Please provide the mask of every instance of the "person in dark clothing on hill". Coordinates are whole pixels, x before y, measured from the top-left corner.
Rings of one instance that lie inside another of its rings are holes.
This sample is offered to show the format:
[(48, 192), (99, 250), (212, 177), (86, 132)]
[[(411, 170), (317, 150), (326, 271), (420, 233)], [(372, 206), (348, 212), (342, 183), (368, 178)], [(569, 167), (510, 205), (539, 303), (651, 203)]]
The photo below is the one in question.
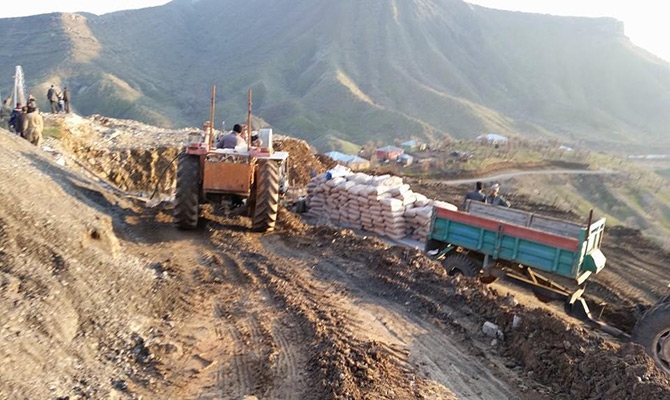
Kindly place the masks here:
[(62, 98), (64, 106), (64, 112), (66, 113), (70, 113), (70, 109), (69, 106), (70, 102), (70, 98), (69, 91), (67, 87), (64, 87), (62, 94)]
[(58, 112), (58, 101), (56, 89), (55, 89), (53, 84), (47, 92), (47, 98), (50, 103), (51, 111), (51, 113), (55, 113), (54, 114)]
[(17, 130), (17, 134), (26, 139), (25, 135), (26, 123), (28, 108), (27, 106), (23, 106), (21, 110), (21, 114), (18, 117)]
[(467, 201), (470, 200), (478, 202), (485, 202), (486, 198), (486, 196), (483, 191), (482, 186), (482, 182), (477, 181), (479, 182), (476, 182), (476, 189), (466, 195), (461, 207), (461, 209), (465, 210), (467, 205)]
[(10, 104), (11, 99), (7, 97), (3, 102), (0, 108), (0, 127), (6, 130), (10, 130), (9, 123), (10, 118), (12, 113), (12, 110)]
[(19, 134), (20, 132), (18, 129), (19, 116), (20, 116), (22, 108), (22, 104), (21, 103), (17, 103), (15, 108), (12, 112), (9, 121), (10, 130), (14, 132), (15, 134)]

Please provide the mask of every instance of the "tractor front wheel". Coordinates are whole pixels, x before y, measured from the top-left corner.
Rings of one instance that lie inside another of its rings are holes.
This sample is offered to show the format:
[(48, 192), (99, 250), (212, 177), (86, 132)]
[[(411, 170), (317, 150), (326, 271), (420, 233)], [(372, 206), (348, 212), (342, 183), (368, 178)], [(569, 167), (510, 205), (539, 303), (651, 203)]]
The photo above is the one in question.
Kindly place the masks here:
[(280, 167), (278, 162), (270, 160), (259, 160), (254, 190), (252, 190), (252, 206), (251, 210), (252, 230), (256, 232), (269, 232), (274, 230), (277, 218), (279, 205), (279, 193)]
[(194, 229), (197, 227), (199, 215), (199, 200), (200, 184), (199, 179), (200, 157), (183, 153), (178, 156), (178, 162), (176, 182), (176, 190), (174, 204), (174, 223), (177, 228), (187, 230)]

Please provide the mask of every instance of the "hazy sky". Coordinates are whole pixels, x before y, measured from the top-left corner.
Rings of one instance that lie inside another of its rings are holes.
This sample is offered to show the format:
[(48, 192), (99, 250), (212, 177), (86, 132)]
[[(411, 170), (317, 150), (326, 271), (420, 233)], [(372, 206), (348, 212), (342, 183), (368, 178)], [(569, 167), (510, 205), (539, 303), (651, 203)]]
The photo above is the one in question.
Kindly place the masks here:
[(630, 38), (632, 42), (666, 60), (670, 62), (670, 31), (665, 10), (666, 2), (662, 0), (466, 0), (470, 3), (492, 8), (566, 16), (613, 17), (624, 22), (626, 36)]
[(122, 10), (135, 9), (156, 6), (166, 4), (170, 0), (79, 0), (29, 1), (26, 3), (16, 2), (12, 2), (5, 0), (6, 5), (0, 8), (0, 18), (34, 15), (55, 12), (88, 12), (100, 15), (105, 13)]
[[(616, 18), (624, 22), (626, 35), (637, 45), (665, 59), (670, 61), (670, 30), (667, 23), (667, 15), (665, 11), (665, 1), (659, 0), (476, 0), (468, 0), (468, 2), (494, 8), (559, 15), (585, 16), (594, 17), (607, 16)], [(142, 8), (166, 4), (170, 0), (110, 0), (106, 1), (76, 0), (56, 0), (48, 2), (30, 1), (26, 3), (14, 3), (0, 7), (0, 18), (31, 15), (55, 12), (70, 12), (83, 11), (99, 14), (120, 10)]]

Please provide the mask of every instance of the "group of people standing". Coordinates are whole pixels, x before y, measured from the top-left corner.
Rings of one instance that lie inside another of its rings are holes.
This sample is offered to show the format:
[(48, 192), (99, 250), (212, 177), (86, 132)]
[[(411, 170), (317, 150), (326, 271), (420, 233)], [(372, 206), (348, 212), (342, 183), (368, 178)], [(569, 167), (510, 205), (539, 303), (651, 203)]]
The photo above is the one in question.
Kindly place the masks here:
[(499, 194), (500, 186), (498, 183), (493, 184), (491, 187), (488, 195), (484, 193), (482, 182), (476, 182), (476, 189), (466, 195), (463, 203), (461, 209), (466, 209), (467, 201), (470, 200), (474, 202), (481, 202), (493, 205), (507, 207), (511, 206), (510, 202), (506, 200), (503, 196)]
[(62, 92), (58, 92), (52, 84), (47, 93), (47, 100), (49, 101), (51, 109), (51, 113), (57, 113), (61, 112), (70, 113), (70, 96), (68, 88), (64, 87)]
[(11, 98), (6, 98), (0, 110), (0, 127), (24, 138), (34, 145), (39, 146), (42, 139), (42, 134), (44, 127), (44, 121), (37, 106), (35, 98), (31, 95), (26, 106), (24, 106), (20, 103), (16, 103), (16, 106), (13, 110), (10, 105)]

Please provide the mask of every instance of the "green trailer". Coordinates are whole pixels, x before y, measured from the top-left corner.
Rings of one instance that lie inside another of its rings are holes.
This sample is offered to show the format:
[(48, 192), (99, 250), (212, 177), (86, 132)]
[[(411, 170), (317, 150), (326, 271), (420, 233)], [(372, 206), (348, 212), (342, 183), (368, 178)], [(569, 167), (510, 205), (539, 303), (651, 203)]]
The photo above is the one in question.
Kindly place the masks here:
[[(425, 247), (426, 253), (440, 261), (448, 273), (476, 277), (484, 283), (490, 283), (501, 277), (505, 277), (530, 288), (541, 301), (549, 301), (557, 299), (563, 300), (568, 313), (620, 338), (631, 338), (630, 336), (593, 318), (583, 297), (587, 279), (605, 268), (606, 258), (600, 249), (605, 227), (605, 218), (594, 221), (592, 211), (586, 223), (582, 225), (515, 209), (493, 206), (477, 202), (467, 202), (465, 211), (452, 210), (441, 207), (434, 207), (430, 230)], [(670, 295), (662, 299), (641, 318), (632, 332), (632, 340), (643, 345), (659, 367), (670, 374)]]
[[(584, 226), (519, 210), (493, 206), (476, 202), (468, 202), (467, 213), (436, 207), (433, 214), (430, 233), (425, 246), (428, 254), (436, 254), (450, 274), (459, 273), (470, 276), (478, 276), (484, 282), (491, 282), (500, 277), (506, 276), (531, 287), (538, 298), (547, 301), (557, 298), (567, 298), (569, 308), (579, 301), (587, 280), (590, 276), (599, 272), (605, 267), (606, 258), (600, 250), (606, 220), (590, 221)], [(560, 277), (574, 285), (570, 288), (544, 276), (545, 272)], [(588, 313), (588, 308), (583, 308), (581, 312)], [(586, 307), (582, 301), (581, 307)]]

